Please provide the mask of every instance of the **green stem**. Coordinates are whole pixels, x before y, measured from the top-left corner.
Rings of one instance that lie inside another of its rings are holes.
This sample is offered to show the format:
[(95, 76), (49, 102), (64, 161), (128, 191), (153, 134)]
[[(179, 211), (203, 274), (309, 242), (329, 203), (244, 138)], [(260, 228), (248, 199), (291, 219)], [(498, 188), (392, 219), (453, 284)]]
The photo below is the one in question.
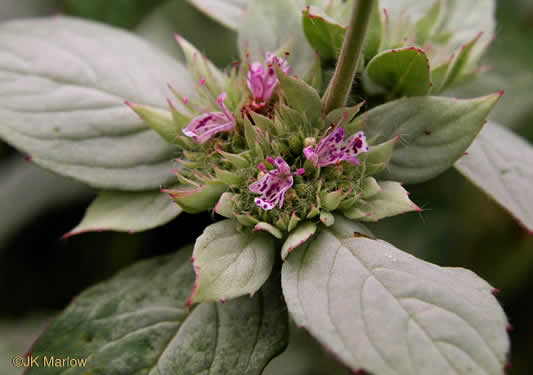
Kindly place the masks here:
[(352, 86), (356, 71), (362, 52), (364, 44), (367, 27), (376, 2), (375, 0), (357, 0), (354, 5), (350, 22), (344, 39), (342, 48), (335, 72), (325, 93), (322, 101), (323, 105), (323, 111), (327, 113), (346, 104), (348, 96)]

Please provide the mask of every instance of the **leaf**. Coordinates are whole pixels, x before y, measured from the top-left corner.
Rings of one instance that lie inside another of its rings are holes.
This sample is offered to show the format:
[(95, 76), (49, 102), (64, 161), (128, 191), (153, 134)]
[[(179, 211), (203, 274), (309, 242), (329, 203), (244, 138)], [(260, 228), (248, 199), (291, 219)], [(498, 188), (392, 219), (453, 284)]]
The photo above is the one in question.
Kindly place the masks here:
[(488, 122), (485, 126), (478, 137), (467, 151), (467, 155), (457, 161), (455, 166), (464, 176), (494, 199), (533, 234), (533, 189), (531, 189), (531, 181), (533, 181), (533, 148), (523, 139), (497, 124)]
[(171, 172), (175, 150), (144, 124), (133, 111), (124, 104), (125, 100), (162, 108), (166, 106), (167, 86), (168, 81), (186, 93), (193, 89), (183, 66), (155, 49), (144, 41), (125, 32), (102, 25), (65, 17), (55, 17), (47, 19), (33, 19), (9, 22), (0, 25), (0, 137), (31, 156), (36, 163), (55, 172), (87, 183), (96, 188), (126, 190), (151, 190), (175, 180)]
[(243, 230), (238, 233), (236, 222), (232, 220), (224, 220), (207, 227), (204, 232), (196, 241), (193, 254), (193, 262), (196, 273), (196, 282), (188, 304), (209, 301), (225, 300), (248, 294), (254, 294), (264, 283), (271, 273), (275, 258), (274, 245), (274, 239), (271, 235), (259, 231)]
[(361, 232), (368, 235), (366, 228), (338, 217), (332, 228), (325, 229), (313, 240), (287, 258), (282, 269), (283, 292), (290, 312), (298, 325), (304, 327), (330, 351), (354, 371), (361, 369), (377, 375), (446, 374), (502, 374), (510, 342), (506, 333), (507, 319), (492, 292), (492, 287), (476, 275), (466, 269), (441, 267), (418, 259), (385, 242), (353, 234)]
[(31, 220), (53, 209), (67, 207), (81, 200), (89, 199), (92, 195), (90, 189), (83, 185), (52, 174), (40, 168), (17, 157), (3, 161), (0, 165), (0, 212), (6, 213), (0, 216), (0, 255), (6, 249), (5, 245), (12, 235), (18, 232)]
[[(457, 49), (472, 39), (481, 32), (483, 35), (482, 39), (485, 42), (491, 38), (495, 28), (495, 0), (474, 0), (468, 1), (450, 0), (443, 2), (444, 8), (442, 11), (446, 16), (440, 28), (441, 33), (450, 33), (451, 37), (446, 43), (446, 47), (447, 53), (439, 54), (429, 57), (433, 65), (438, 65), (446, 60)], [(407, 18), (411, 23), (415, 24), (426, 16), (430, 12), (435, 10), (435, 6), (436, 0), (429, 1), (407, 0), (380, 0), (380, 7), (387, 9), (388, 17), (392, 23), (401, 22), (402, 17)], [(486, 43), (480, 43), (480, 48)], [(475, 54), (480, 53), (479, 49)]]
[(429, 65), (429, 61), (425, 54), (421, 49), (414, 47), (408, 47), (399, 49), (386, 51), (381, 53), (376, 56), (369, 62), (365, 72), (365, 77), (369, 79), (388, 94), (395, 97), (408, 96), (422, 96), (427, 94), (431, 88), (431, 73)]
[[(169, 112), (168, 110), (163, 110), (143, 105), (126, 102), (126, 103), (132, 110), (136, 112), (139, 117), (144, 120), (146, 124), (155, 131), (167, 142), (173, 144), (177, 143), (177, 135), (180, 134), (182, 129), (174, 119), (173, 113), (178, 113), (176, 109), (172, 108), (173, 112)], [(184, 119), (186, 117), (182, 115)]]
[(329, 16), (321, 9), (315, 6), (310, 6), (302, 13), (302, 22), (303, 30), (307, 39), (311, 45), (320, 55), (321, 59), (326, 60), (334, 59), (338, 56), (342, 46), (346, 29), (345, 27)]
[(259, 230), (268, 232), (269, 233), (273, 236), (278, 239), (281, 239), (283, 236), (282, 232), (277, 228), (270, 224), (265, 222), (260, 222), (255, 225), (253, 230), (255, 231), (259, 231)]
[(443, 0), (436, 0), (426, 14), (416, 22), (416, 40), (420, 43), (424, 43), (433, 36), (438, 29), (442, 21), (444, 16), (443, 11), (444, 7)]
[[(52, 324), (32, 349), (33, 356), (88, 358), (86, 367), (68, 369), (73, 374), (91, 373), (98, 374), (143, 374), (148, 375), (179, 374), (188, 375), (205, 373), (222, 374), (260, 374), (268, 362), (285, 348), (287, 341), (287, 319), (277, 283), (270, 282), (252, 298), (247, 296), (222, 304), (209, 303), (186, 309), (185, 304), (194, 279), (189, 259), (191, 251), (184, 249), (175, 254), (156, 258), (140, 262), (119, 273), (112, 279), (97, 285), (82, 293)], [(46, 373), (52, 375), (64, 373), (65, 367), (47, 367)], [(29, 368), (27, 375), (44, 374), (42, 366)]]
[(317, 225), (310, 221), (308, 221), (301, 224), (292, 231), (284, 243), (281, 252), (281, 256), (283, 260), (295, 249), (303, 244), (310, 238), (314, 235), (317, 230)]
[(366, 113), (359, 116), (364, 121), (367, 138), (377, 137), (377, 142), (388, 140), (396, 136), (400, 136), (400, 141), (396, 143), (393, 155), (388, 167), (383, 173), (383, 179), (399, 181), (407, 184), (418, 183), (428, 180), (442, 173), (461, 157), (479, 132), (490, 111), (499, 99), (502, 93), (496, 93), (489, 96), (467, 100), (433, 97), (419, 97), (396, 100), (377, 107)]
[[(314, 53), (306, 41), (301, 24), (301, 11), (305, 9), (304, 0), (255, 0), (248, 8), (241, 20), (239, 28), (238, 42), (241, 53), (249, 51), (251, 60), (263, 61), (266, 52), (276, 52), (290, 41), (293, 48), (288, 60), (295, 74), (303, 75), (311, 64), (313, 60)], [(242, 55), (241, 59), (246, 61), (246, 56)]]
[(80, 223), (66, 235), (66, 237), (92, 231), (110, 230), (127, 232), (131, 233), (136, 232), (143, 231), (164, 225), (179, 215), (183, 210), (172, 200), (170, 196), (158, 190), (156, 191), (134, 192), (108, 191), (101, 192), (95, 200), (90, 205), (84, 217)]
[(363, 221), (376, 222), (384, 218), (401, 214), (412, 211), (421, 211), (421, 209), (409, 199), (408, 192), (402, 187), (400, 183), (391, 181), (380, 181), (379, 186), (381, 190), (369, 197), (365, 197), (357, 201), (354, 207), (344, 212), (345, 216), (350, 219)]
[(280, 87), (283, 91), (287, 100), (287, 103), (294, 109), (301, 113), (304, 113), (310, 121), (316, 121), (320, 119), (321, 113), (321, 101), (317, 91), (303, 80), (298, 78), (292, 77), (285, 73), (276, 65), (275, 67), (276, 73), (280, 83)]
[(204, 184), (196, 187), (192, 186), (179, 186), (175, 189), (164, 189), (163, 191), (169, 194), (184, 211), (188, 213), (194, 214), (209, 210), (214, 208), (222, 195), (227, 189), (227, 185), (219, 183), (215, 183), (213, 184)]
[(240, 18), (243, 14), (248, 4), (252, 2), (251, 0), (186, 0), (189, 2), (214, 20), (233, 30), (237, 30), (239, 24)]

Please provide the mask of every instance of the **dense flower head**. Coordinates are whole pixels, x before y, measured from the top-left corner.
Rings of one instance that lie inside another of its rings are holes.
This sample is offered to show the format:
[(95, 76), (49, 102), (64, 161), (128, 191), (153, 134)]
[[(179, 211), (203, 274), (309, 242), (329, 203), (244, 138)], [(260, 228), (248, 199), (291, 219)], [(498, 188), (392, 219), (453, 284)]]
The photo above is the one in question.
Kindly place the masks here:
[[(169, 141), (177, 146), (176, 173), (179, 183), (178, 188), (164, 189), (184, 211), (192, 213), (213, 210), (218, 214), (237, 221), (240, 225), (269, 231), (279, 238), (294, 229), (300, 221), (319, 221), (326, 225), (332, 225), (334, 220), (333, 212), (355, 220), (371, 221), (418, 208), (408, 200), (402, 185), (376, 181), (372, 176), (383, 171), (391, 157), (396, 138), (370, 146), (363, 129), (365, 122), (356, 116), (362, 105), (339, 108), (329, 113), (323, 113), (319, 94), (303, 80), (290, 75), (291, 69), (289, 62), (268, 52), (264, 63), (257, 62), (244, 64), (245, 70), (237, 63), (228, 73), (222, 73), (203, 59), (192, 59), (191, 69), (198, 69), (196, 76), (199, 82), (197, 96), (186, 98), (173, 91), (180, 105), (175, 106), (169, 101), (171, 112), (165, 116), (155, 110), (152, 127)], [(379, 205), (394, 194), (401, 203), (394, 205), (396, 211), (385, 210)], [(143, 118), (150, 124), (151, 115), (148, 108), (143, 107)], [(132, 107), (140, 113), (141, 107)], [(389, 190), (380, 195), (384, 188)]]

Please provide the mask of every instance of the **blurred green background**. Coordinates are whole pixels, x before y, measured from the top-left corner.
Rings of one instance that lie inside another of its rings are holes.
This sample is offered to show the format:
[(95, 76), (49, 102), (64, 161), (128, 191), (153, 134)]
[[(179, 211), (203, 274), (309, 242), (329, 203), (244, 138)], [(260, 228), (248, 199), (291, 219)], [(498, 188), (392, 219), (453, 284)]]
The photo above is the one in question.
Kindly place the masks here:
[[(10, 365), (12, 356), (25, 353), (48, 322), (84, 289), (112, 275), (118, 270), (140, 259), (171, 252), (182, 244), (193, 241), (213, 219), (210, 215), (182, 215), (166, 226), (140, 234), (92, 233), (62, 240), (61, 236), (77, 224), (94, 195), (88, 188), (44, 171), (25, 161), (21, 155), (7, 145), (0, 143), (0, 302), (0, 373), (8, 375), (21, 373)], [(524, 375), (533, 374), (533, 276), (533, 238), (504, 211), (454, 170), (450, 170), (436, 179), (422, 185), (408, 186), (414, 200), (426, 210), (420, 214), (410, 214), (386, 220), (371, 228), (378, 236), (421, 258), (445, 266), (468, 267), (502, 291), (498, 295), (513, 327), (510, 335), (512, 341), (511, 368), (507, 374)], [(182, 58), (173, 40), (173, 33), (178, 32), (201, 48), (216, 63), (223, 66), (231, 62), (237, 55), (234, 32), (224, 29), (181, 0), (2, 0), (0, 19), (68, 13), (130, 29), (157, 44), (169, 54)], [(506, 93), (491, 117), (533, 142), (533, 99), (528, 89), (533, 88), (533, 0), (500, 0), (496, 14), (498, 19), (497, 37), (483, 62), (493, 69), (451, 95), (466, 97), (483, 95), (503, 89)], [(270, 364), (265, 373), (294, 375), (349, 374), (303, 332), (294, 327), (289, 350)]]

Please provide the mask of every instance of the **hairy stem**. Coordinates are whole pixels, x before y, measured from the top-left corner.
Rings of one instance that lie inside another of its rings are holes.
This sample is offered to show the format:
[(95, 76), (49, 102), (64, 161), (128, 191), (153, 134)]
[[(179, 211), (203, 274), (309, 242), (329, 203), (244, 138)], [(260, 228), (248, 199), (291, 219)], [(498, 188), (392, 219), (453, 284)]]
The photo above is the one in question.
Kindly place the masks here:
[(345, 105), (351, 88), (359, 61), (362, 53), (367, 29), (376, 0), (357, 0), (354, 5), (350, 22), (344, 39), (342, 48), (334, 74), (327, 89), (322, 101), (323, 111), (327, 113), (334, 109), (341, 107)]

